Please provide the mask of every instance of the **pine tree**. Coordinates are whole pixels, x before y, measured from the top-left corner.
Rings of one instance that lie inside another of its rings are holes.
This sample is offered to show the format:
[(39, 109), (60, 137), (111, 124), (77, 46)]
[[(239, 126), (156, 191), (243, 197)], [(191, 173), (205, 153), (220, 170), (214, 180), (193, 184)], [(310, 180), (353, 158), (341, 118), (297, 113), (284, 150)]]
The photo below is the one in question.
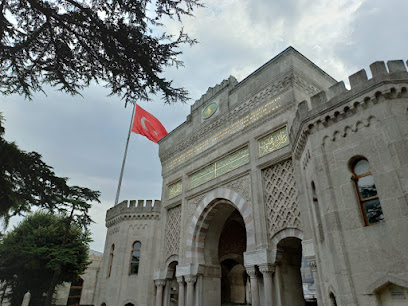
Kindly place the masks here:
[(104, 82), (113, 94), (121, 95), (127, 102), (136, 99), (149, 99), (149, 93), (162, 93), (165, 102), (169, 103), (179, 100), (184, 102), (187, 98), (186, 89), (173, 87), (172, 83), (161, 75), (165, 66), (179, 66), (183, 63), (176, 58), (181, 52), (179, 47), (185, 44), (192, 44), (196, 42), (181, 30), (178, 36), (174, 37), (166, 34), (161, 21), (164, 17), (180, 20), (183, 15), (191, 15), (194, 8), (201, 6), (199, 0), (29, 0), (0, 0), (0, 90), (5, 94), (18, 93), (30, 98), (34, 92), (43, 90), (44, 82), (71, 94), (77, 94), (93, 81)]

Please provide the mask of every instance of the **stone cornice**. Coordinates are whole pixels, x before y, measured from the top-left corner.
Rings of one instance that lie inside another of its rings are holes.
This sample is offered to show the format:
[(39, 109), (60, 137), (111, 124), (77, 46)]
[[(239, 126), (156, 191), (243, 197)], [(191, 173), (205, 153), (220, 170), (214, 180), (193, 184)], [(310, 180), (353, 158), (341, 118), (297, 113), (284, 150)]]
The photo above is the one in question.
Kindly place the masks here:
[(159, 220), (160, 218), (160, 212), (154, 212), (156, 213), (136, 214), (131, 214), (125, 213), (114, 218), (110, 219), (106, 221), (106, 227), (110, 227), (124, 221), (143, 220)]

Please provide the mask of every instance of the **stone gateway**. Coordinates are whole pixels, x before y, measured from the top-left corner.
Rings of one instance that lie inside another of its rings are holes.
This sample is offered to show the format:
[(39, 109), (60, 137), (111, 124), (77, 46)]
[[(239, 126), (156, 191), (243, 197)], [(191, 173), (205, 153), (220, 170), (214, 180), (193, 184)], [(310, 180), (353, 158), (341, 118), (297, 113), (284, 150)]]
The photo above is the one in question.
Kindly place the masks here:
[(159, 142), (159, 155), (162, 165), (163, 187), (161, 201), (124, 201), (108, 210), (106, 218), (107, 234), (104, 253), (95, 293), (95, 305), (106, 306), (176, 305), (181, 306), (258, 305), (291, 306), (306, 305), (300, 269), (303, 260), (311, 267), (318, 305), (408, 305), (408, 74), (404, 61), (375, 62), (370, 66), (372, 78), (363, 69), (349, 77), (351, 89), (347, 90), (343, 82), (338, 82), (290, 46), (239, 83), (232, 76), (210, 89), (192, 107), (186, 121)]

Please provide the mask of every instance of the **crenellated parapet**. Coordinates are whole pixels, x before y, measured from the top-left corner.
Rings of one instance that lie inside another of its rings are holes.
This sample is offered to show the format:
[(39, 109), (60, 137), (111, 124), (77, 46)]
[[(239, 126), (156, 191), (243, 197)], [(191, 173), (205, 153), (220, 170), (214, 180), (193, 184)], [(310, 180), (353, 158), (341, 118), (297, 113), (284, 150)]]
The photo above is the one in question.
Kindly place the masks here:
[(238, 83), (237, 79), (233, 76), (229, 76), (229, 78), (224, 80), (220, 83), (216, 85), (213, 87), (209, 87), (206, 93), (201, 96), (200, 99), (196, 100), (194, 104), (191, 107), (191, 111), (192, 111), (198, 108), (203, 105), (206, 101), (208, 101), (214, 97), (219, 93), (225, 89), (227, 88), (231, 89), (235, 87)]
[(122, 221), (127, 220), (138, 220), (159, 219), (160, 216), (161, 202), (160, 200), (125, 200), (111, 208), (107, 211), (106, 218), (106, 226), (109, 227)]
[(294, 121), (291, 128), (290, 135), (291, 142), (294, 143), (294, 154), (295, 158), (299, 159), (307, 140), (308, 135), (313, 133), (317, 130), (328, 127), (335, 123), (355, 114), (360, 110), (365, 109), (371, 104), (376, 104), (386, 100), (404, 97), (408, 97), (407, 91), (408, 85), (408, 73), (405, 65), (402, 60), (394, 60), (386, 62), (380, 61), (372, 63), (370, 67), (372, 78), (369, 79), (365, 70), (363, 69), (349, 76), (350, 90), (347, 89), (343, 81), (337, 83), (326, 90), (322, 91), (311, 97), (310, 102), (304, 101), (299, 104)]

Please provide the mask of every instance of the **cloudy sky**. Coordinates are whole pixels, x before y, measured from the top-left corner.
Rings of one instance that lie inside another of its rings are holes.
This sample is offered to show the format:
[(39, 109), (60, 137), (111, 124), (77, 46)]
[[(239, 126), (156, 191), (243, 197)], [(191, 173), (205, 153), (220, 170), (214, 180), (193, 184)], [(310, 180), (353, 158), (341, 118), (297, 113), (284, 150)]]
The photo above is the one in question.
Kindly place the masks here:
[[(178, 86), (182, 86), (190, 91), (191, 102), (186, 104), (165, 105), (159, 97), (151, 102), (141, 102), (140, 105), (157, 117), (169, 132), (183, 123), (190, 110), (190, 105), (210, 88), (233, 74), (239, 81), (286, 48), (292, 46), (336, 79), (346, 81), (349, 75), (365, 67), (369, 71), (368, 66), (376, 60), (408, 59), (408, 1), (404, 0), (237, 0), (206, 0), (205, 7), (195, 11), (195, 17), (183, 19), (184, 30), (198, 40), (200, 44), (184, 48), (180, 59), (184, 61), (185, 68), (167, 70), (166, 75)], [(101, 191), (101, 204), (94, 206), (91, 213), (96, 223), (92, 227), (94, 241), (90, 247), (98, 251), (103, 250), (106, 231), (104, 220), (107, 209), (113, 206), (126, 139), (132, 112), (131, 107), (124, 108), (124, 102), (117, 97), (108, 97), (106, 89), (96, 86), (92, 86), (83, 92), (83, 97), (63, 94), (51, 88), (47, 90), (47, 96), (38, 93), (31, 102), (19, 96), (0, 96), (0, 110), (5, 117), (6, 139), (16, 142), (23, 150), (41, 152), (45, 161), (55, 169), (58, 176), (70, 177), (70, 184), (84, 186)], [(139, 135), (133, 134), (130, 140), (128, 156), (120, 199), (161, 199), (161, 169), (158, 154), (158, 145)], [(168, 32), (176, 31), (179, 24), (167, 23)]]

